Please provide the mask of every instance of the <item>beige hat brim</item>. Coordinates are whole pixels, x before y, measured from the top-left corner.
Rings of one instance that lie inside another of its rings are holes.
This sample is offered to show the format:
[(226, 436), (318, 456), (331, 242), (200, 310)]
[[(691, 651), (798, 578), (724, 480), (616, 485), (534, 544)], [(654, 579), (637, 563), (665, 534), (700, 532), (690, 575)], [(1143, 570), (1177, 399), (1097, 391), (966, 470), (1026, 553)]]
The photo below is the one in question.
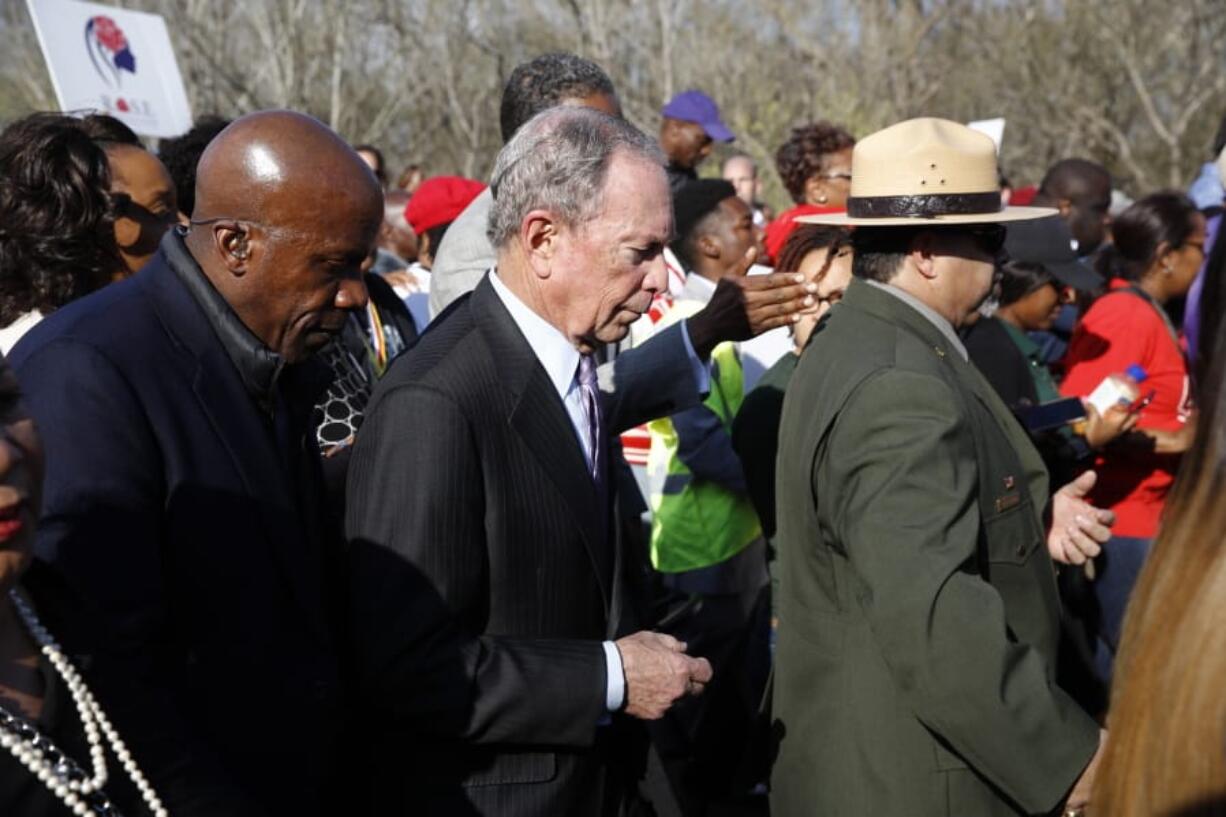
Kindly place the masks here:
[(966, 224), (998, 223), (1038, 219), (1058, 215), (1059, 211), (1051, 207), (1005, 207), (996, 213), (962, 214), (922, 217), (896, 217), (854, 218), (845, 213), (819, 214), (797, 217), (794, 222), (799, 223), (833, 226), (876, 226), (881, 227), (931, 225), (936, 226)]

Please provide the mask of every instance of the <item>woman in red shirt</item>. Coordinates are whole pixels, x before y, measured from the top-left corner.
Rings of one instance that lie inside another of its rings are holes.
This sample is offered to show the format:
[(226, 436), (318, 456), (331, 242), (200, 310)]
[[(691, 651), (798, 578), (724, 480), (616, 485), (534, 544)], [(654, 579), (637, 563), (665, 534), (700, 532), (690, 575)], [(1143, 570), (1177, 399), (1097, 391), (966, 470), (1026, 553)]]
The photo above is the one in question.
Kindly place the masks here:
[(1141, 412), (1135, 430), (1101, 452), (1096, 467), (1100, 478), (1093, 492), (1093, 503), (1117, 513), (1112, 538), (1097, 561), (1095, 589), (1101, 612), (1098, 664), (1108, 678), (1127, 599), (1158, 527), (1162, 510), (1182, 454), (1192, 437), (1194, 418), (1190, 397), (1188, 369), (1180, 339), (1163, 307), (1169, 300), (1186, 294), (1204, 258), (1205, 220), (1190, 199), (1177, 192), (1161, 192), (1142, 198), (1122, 213), (1112, 225), (1113, 243), (1100, 254), (1099, 268), (1109, 282), (1109, 291), (1094, 302), (1076, 329), (1064, 361), (1066, 376), (1060, 390), (1067, 396), (1087, 397), (1105, 378), (1138, 363), (1149, 376), (1140, 386), (1142, 395), (1152, 392), (1152, 400)]

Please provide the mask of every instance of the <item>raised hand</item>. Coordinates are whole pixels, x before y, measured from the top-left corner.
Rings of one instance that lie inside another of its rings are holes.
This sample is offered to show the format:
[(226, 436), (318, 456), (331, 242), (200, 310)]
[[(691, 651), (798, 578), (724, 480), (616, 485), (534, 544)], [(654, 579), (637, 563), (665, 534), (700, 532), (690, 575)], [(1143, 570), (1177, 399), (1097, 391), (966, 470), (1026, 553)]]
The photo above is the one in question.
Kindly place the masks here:
[(1052, 498), (1052, 523), (1048, 535), (1048, 548), (1052, 558), (1061, 563), (1079, 565), (1101, 553), (1101, 547), (1110, 537), (1110, 526), (1116, 521), (1112, 511), (1097, 508), (1084, 500), (1097, 481), (1096, 472), (1088, 471), (1073, 481), (1060, 488)]
[(750, 248), (733, 274), (720, 279), (710, 301), (705, 308), (688, 319), (687, 328), (696, 353), (701, 357), (708, 357), (714, 346), (721, 342), (746, 340), (771, 329), (795, 323), (802, 314), (816, 311), (818, 305), (814, 296), (818, 285), (806, 281), (803, 275), (796, 273), (776, 273), (752, 276), (744, 274), (756, 259), (756, 248)]

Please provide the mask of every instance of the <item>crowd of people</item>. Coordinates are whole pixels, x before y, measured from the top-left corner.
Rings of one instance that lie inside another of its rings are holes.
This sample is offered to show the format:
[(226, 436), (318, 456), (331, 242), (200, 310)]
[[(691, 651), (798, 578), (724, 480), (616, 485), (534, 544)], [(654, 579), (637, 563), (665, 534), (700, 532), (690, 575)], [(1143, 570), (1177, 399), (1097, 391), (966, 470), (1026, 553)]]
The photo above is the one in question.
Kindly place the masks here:
[(571, 54), (546, 54), (515, 67), (501, 91), (501, 148), (487, 181), (388, 169), (383, 152), (291, 110), (205, 118), (152, 152), (124, 123), (103, 114), (34, 113), (5, 127), (0, 139), (0, 815), (253, 815), (1181, 815), (1226, 814), (1226, 698), (1217, 691), (1226, 563), (1220, 556), (1225, 242), (1215, 242), (1226, 201), (1226, 121), (1190, 194), (1160, 189), (1114, 209), (1111, 173), (1086, 157), (1057, 161), (1034, 189), (1008, 188), (991, 138), (947, 119), (916, 118), (861, 137), (828, 120), (798, 125), (774, 157), (793, 206), (777, 214), (764, 202), (756, 161), (728, 147), (718, 174), (700, 175), (704, 160), (737, 141), (709, 94), (687, 89), (664, 104), (657, 138), (625, 121), (613, 82), (597, 64)]

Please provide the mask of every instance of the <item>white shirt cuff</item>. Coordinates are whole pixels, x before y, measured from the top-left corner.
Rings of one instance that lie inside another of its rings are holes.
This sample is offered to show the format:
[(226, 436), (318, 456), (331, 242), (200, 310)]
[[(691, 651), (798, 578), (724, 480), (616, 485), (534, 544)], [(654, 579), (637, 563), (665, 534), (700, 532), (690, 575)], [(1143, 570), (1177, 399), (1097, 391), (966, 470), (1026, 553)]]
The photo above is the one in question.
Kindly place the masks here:
[(686, 350), (690, 361), (698, 393), (703, 396), (710, 391), (710, 376), (708, 366), (697, 355), (692, 345), (688, 331), (688, 320), (682, 322), (682, 333)]
[(625, 696), (625, 681), (622, 660), (616, 645), (611, 641), (604, 641), (602, 645), (605, 651), (607, 675), (606, 707), (609, 712), (615, 712), (621, 709)]

